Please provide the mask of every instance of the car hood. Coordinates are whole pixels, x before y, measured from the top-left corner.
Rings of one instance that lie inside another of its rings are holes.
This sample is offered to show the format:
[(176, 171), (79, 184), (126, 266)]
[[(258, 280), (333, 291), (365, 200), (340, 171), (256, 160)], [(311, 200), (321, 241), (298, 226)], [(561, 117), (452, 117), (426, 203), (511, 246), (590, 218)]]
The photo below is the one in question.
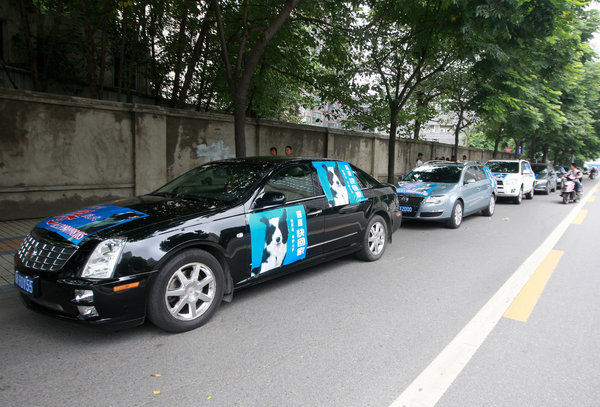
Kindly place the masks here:
[(494, 178), (498, 180), (502, 180), (509, 176), (514, 176), (518, 177), (520, 175), (517, 173), (504, 173), (492, 172), (492, 174), (494, 177)]
[(434, 183), (412, 182), (407, 182), (401, 181), (396, 189), (396, 193), (404, 195), (410, 195), (421, 196), (426, 197), (432, 194), (439, 195), (448, 193), (455, 188), (456, 184), (454, 183)]
[(225, 211), (230, 208), (214, 201), (201, 199), (196, 200), (145, 195), (138, 197), (84, 208), (65, 214), (46, 219), (38, 224), (36, 228), (55, 234), (76, 245), (80, 245), (91, 237), (106, 238), (110, 236), (129, 236), (146, 228), (157, 230), (168, 228), (191, 218), (204, 216)]

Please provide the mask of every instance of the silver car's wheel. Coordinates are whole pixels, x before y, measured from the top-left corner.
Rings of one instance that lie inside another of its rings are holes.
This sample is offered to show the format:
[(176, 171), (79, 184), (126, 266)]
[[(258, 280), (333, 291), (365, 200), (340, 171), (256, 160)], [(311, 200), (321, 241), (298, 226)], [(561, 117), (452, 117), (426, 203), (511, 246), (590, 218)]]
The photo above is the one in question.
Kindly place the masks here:
[(375, 214), (368, 223), (363, 239), (362, 249), (357, 253), (358, 257), (364, 260), (371, 261), (378, 260), (384, 253), (387, 243), (388, 236), (387, 229), (387, 224), (381, 216)]
[(493, 193), (490, 197), (488, 204), (488, 205), (483, 211), (483, 215), (487, 216), (491, 216), (494, 214), (495, 210), (496, 199)]
[(196, 328), (207, 322), (219, 306), (223, 296), (224, 288), (224, 275), (220, 263), (210, 254), (202, 250), (192, 249), (178, 254), (164, 265), (151, 287), (147, 306), (149, 319), (158, 327), (171, 332), (182, 332)]
[(453, 228), (457, 228), (461, 225), (463, 218), (463, 205), (461, 201), (456, 201), (453, 208), (450, 219), (448, 220), (447, 225), (448, 227)]

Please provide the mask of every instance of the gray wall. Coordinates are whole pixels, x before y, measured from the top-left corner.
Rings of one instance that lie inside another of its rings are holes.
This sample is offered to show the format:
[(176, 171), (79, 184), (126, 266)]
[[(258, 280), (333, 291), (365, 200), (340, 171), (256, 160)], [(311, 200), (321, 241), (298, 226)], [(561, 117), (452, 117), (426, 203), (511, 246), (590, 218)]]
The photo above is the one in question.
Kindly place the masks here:
[[(8, 220), (50, 216), (91, 204), (147, 193), (191, 168), (206, 162), (235, 156), (233, 116), (202, 113), (143, 105), (109, 102), (0, 88), (0, 220)], [(364, 169), (380, 179), (387, 178), (387, 138), (378, 135), (284, 123), (263, 119), (246, 121), (247, 155), (268, 155), (270, 146), (276, 146), (281, 154), (287, 144), (294, 147), (294, 155), (343, 159)], [(403, 140), (397, 142), (396, 175), (408, 172), (414, 165), (418, 152), (423, 152), (426, 158), (451, 155), (453, 146), (435, 143)], [(491, 152), (474, 149), (461, 149), (459, 155), (466, 154), (470, 159), (484, 162), (491, 158)]]

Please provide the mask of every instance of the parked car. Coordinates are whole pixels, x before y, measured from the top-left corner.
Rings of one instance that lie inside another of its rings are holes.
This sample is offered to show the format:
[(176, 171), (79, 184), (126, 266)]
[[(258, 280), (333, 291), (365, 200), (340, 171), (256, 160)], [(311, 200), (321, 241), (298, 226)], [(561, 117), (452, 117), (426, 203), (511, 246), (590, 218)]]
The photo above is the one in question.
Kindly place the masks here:
[(165, 331), (178, 332), (193, 329), (207, 322), (223, 299), (229, 301), (236, 290), (353, 252), (366, 261), (379, 260), (402, 220), (394, 186), (379, 182), (363, 171), (343, 161), (259, 157), (212, 162), (191, 170), (150, 194), (131, 199), (94, 206), (44, 220), (33, 229), (15, 256), (15, 282), (26, 305), (34, 309), (72, 320), (121, 328), (141, 324), (146, 318)]
[(490, 160), (485, 164), (491, 171), (496, 179), (499, 198), (511, 198), (515, 204), (520, 204), (524, 195), (528, 199), (533, 199), (534, 191), (534, 184), (535, 176), (528, 161), (519, 159), (513, 160)]
[(534, 190), (536, 193), (541, 192), (545, 193), (547, 195), (551, 192), (555, 192), (557, 188), (557, 177), (556, 173), (554, 169), (550, 164), (540, 163), (535, 163), (531, 165), (535, 175)]
[(496, 194), (496, 185), (491, 173), (479, 163), (473, 162), (454, 162), (430, 161), (412, 171), (400, 180), (397, 190), (401, 210), (405, 219), (415, 219), (425, 221), (445, 222), (449, 228), (458, 228), (461, 224), (464, 216), (479, 212), (487, 216), (492, 216), (495, 210)]
[(564, 177), (568, 172), (563, 166), (554, 166), (554, 169), (556, 173), (557, 177), (557, 189), (562, 189), (562, 188)]

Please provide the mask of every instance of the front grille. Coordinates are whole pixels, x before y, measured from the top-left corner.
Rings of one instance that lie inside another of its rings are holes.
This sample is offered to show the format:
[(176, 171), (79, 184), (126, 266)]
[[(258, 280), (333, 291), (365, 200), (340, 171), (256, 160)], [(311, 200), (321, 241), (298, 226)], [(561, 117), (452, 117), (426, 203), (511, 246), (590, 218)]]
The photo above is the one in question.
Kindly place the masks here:
[(406, 205), (419, 207), (421, 203), (424, 199), (425, 197), (421, 196), (409, 195), (399, 195), (399, 201), (400, 205)]
[(497, 180), (497, 185), (503, 185), (503, 181), (499, 180)]
[(408, 217), (415, 217), (419, 209), (421, 202), (426, 198), (422, 196), (408, 195), (399, 195), (399, 207), (402, 212), (403, 216)]
[(54, 272), (60, 270), (76, 251), (77, 248), (57, 246), (47, 243), (41, 242), (28, 235), (22, 244), (17, 254), (18, 259), (27, 267), (37, 270)]

